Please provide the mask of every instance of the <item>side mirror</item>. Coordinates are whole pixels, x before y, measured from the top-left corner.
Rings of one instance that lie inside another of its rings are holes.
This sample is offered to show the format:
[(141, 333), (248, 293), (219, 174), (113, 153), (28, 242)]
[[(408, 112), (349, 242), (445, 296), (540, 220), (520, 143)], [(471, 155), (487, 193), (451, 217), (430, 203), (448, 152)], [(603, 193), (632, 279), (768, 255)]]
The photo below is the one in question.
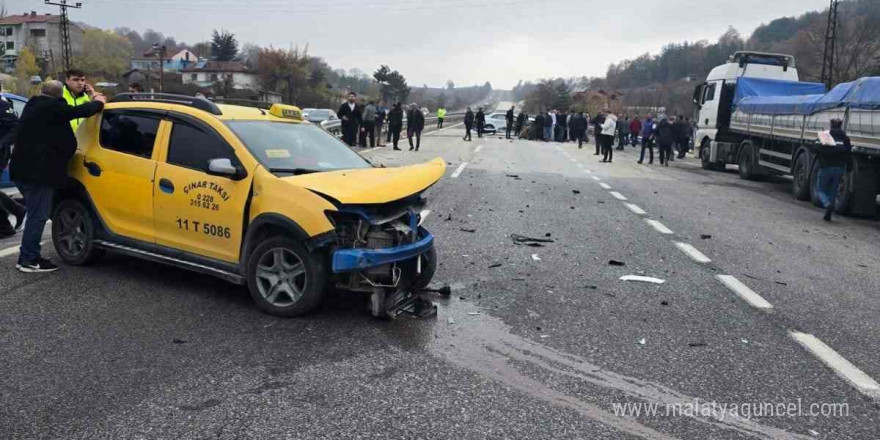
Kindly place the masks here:
[(208, 161), (208, 174), (213, 175), (227, 177), (234, 179), (240, 176), (238, 168), (233, 165), (230, 159), (226, 158), (217, 158)]
[(693, 102), (699, 110), (702, 106), (702, 97), (706, 84), (707, 83), (703, 83), (695, 87), (693, 98)]

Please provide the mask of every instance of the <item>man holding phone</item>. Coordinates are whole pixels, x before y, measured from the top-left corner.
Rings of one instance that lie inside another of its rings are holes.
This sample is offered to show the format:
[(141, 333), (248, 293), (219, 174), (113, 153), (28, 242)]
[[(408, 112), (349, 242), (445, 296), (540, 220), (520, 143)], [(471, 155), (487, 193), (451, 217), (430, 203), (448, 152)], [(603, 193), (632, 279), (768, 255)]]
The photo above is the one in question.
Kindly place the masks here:
[[(76, 107), (90, 102), (95, 93), (94, 87), (86, 81), (85, 73), (81, 69), (71, 68), (65, 72), (65, 81), (63, 95), (69, 106)], [(85, 120), (82, 118), (70, 120), (71, 128), (75, 134), (79, 124)]]

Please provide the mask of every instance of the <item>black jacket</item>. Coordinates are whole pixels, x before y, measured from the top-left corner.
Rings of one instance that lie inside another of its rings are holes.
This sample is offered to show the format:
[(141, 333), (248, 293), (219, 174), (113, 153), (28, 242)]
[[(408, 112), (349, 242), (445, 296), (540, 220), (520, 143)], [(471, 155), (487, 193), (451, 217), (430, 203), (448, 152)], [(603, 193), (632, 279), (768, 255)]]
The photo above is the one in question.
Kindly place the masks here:
[(850, 139), (842, 129), (831, 129), (831, 135), (838, 144), (835, 146), (828, 146), (820, 145), (815, 148), (818, 157), (819, 167), (823, 168), (838, 167), (845, 168), (849, 161), (852, 147)]
[(408, 113), (407, 124), (409, 129), (415, 131), (422, 131), (425, 125), (425, 121), (424, 114), (419, 109), (415, 109)]
[(559, 113), (561, 114), (557, 114), (557, 125), (562, 128), (564, 129), (568, 127), (568, 115), (565, 113)]
[(516, 125), (518, 127), (522, 127), (524, 124), (527, 118), (527, 113), (526, 115), (523, 111), (517, 116)]
[(388, 114), (389, 128), (392, 130), (401, 130), (403, 123), (403, 111), (401, 107), (393, 107)]
[(510, 123), (513, 123), (514, 119), (514, 111), (511, 109), (506, 112), (506, 121)]
[(676, 140), (676, 131), (674, 126), (666, 119), (662, 119), (657, 125), (657, 129), (655, 134), (657, 142), (661, 146), (671, 146)]
[(478, 111), (476, 115), (476, 122), (478, 127), (484, 126), (485, 124), (485, 115), (482, 111)]
[(337, 115), (342, 121), (342, 125), (345, 126), (350, 127), (354, 124), (358, 125), (362, 125), (362, 113), (363, 109), (355, 103), (355, 110), (351, 110), (349, 103), (345, 101), (340, 107)]
[(70, 125), (71, 120), (93, 116), (103, 110), (103, 104), (95, 101), (76, 106), (69, 106), (63, 98), (54, 98), (40, 95), (30, 99), (21, 115), (10, 167), (10, 174), (13, 181), (32, 183), (63, 189), (67, 181), (67, 164), (76, 151), (77, 143)]
[(474, 113), (470, 110), (468, 110), (465, 115), (464, 119), (464, 123), (467, 127), (472, 126), (475, 120), (475, 118)]
[(587, 126), (587, 122), (586, 118), (582, 115), (575, 115), (571, 121), (569, 126), (572, 136), (582, 136), (586, 132)]

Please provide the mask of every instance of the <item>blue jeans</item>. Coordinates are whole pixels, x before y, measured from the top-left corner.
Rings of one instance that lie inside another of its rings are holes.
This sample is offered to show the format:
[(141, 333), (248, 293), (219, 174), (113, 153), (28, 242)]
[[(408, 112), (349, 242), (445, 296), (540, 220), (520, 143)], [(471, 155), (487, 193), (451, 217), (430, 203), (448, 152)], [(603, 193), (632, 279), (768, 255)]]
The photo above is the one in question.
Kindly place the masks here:
[(827, 208), (832, 205), (836, 197), (839, 185), (842, 177), (845, 171), (844, 167), (830, 167), (826, 168), (820, 168), (818, 172), (816, 184), (816, 191), (821, 204), (823, 208)]
[(27, 216), (22, 236), (22, 240), (20, 249), (19, 264), (33, 263), (40, 258), (41, 247), (40, 243), (45, 225), (48, 219), (52, 206), (55, 189), (48, 186), (24, 182), (17, 182), (16, 184), (24, 199), (27, 211)]

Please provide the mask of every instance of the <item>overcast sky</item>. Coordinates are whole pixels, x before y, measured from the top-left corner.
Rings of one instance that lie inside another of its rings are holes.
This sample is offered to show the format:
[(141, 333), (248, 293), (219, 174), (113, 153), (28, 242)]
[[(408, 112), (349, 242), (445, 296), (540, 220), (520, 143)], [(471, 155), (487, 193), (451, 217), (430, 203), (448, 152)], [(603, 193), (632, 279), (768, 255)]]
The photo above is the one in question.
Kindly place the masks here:
[[(308, 45), (310, 54), (322, 57), (334, 68), (359, 69), (370, 74), (382, 63), (400, 71), (412, 86), (442, 86), (449, 79), (461, 86), (491, 82), (495, 89), (510, 89), (517, 81), (548, 77), (603, 76), (609, 64), (647, 52), (656, 53), (668, 42), (715, 40), (732, 24), (746, 38), (760, 23), (827, 7), (828, 0), (651, 0), (647, 1), (537, 0), (335, 0), (331, 2), (283, 0), (72, 0), (83, 2), (83, 9), (71, 10), (71, 19), (104, 28), (129, 27), (141, 32), (150, 28), (189, 43), (209, 39), (212, 29), (226, 29), (236, 34), (239, 42), (284, 47)], [(57, 12), (57, 8), (44, 5), (42, 0), (5, 0), (9, 15), (34, 10), (40, 13)]]

